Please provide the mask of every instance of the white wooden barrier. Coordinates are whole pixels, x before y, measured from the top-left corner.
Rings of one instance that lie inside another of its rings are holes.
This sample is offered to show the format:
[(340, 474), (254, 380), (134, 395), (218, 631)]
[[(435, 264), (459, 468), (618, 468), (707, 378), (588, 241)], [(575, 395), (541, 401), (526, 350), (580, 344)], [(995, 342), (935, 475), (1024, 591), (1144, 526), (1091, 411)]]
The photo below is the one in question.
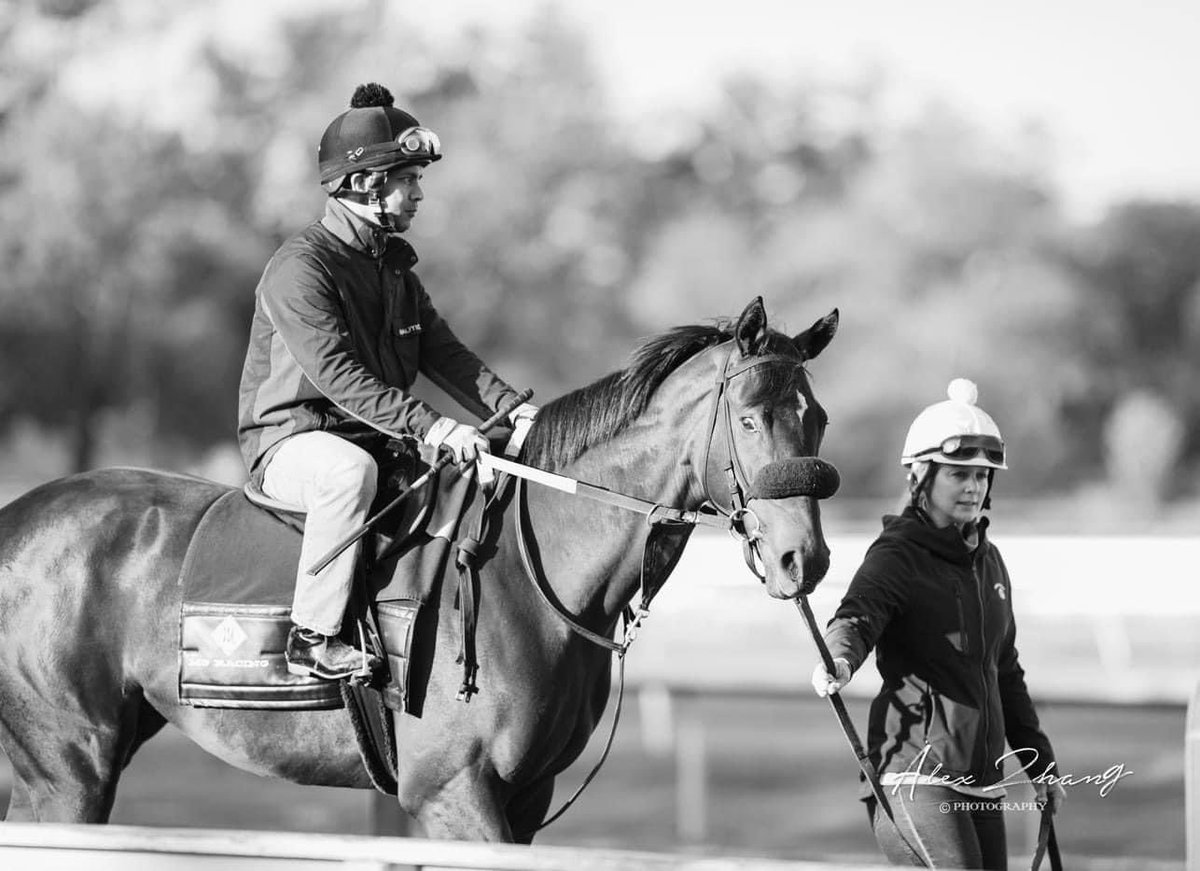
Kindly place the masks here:
[[(1200, 665), (1200, 587), (1191, 577), (1200, 561), (1200, 537), (995, 536), (1011, 574), (1020, 650), (1034, 698), (1140, 704), (1187, 704)], [(790, 604), (770, 599), (745, 569), (739, 548), (725, 535), (700, 532), (694, 534), (673, 576), (665, 586), (626, 661), (630, 682), (713, 689), (752, 687), (785, 691), (806, 687), (817, 654), (798, 613)], [(820, 624), (830, 619), (874, 535), (827, 536), (832, 552), (830, 571), (809, 600)], [(873, 669), (864, 669), (847, 688), (847, 696), (873, 696), (878, 687)], [(1160, 649), (1170, 641), (1179, 649), (1174, 653)], [(1159, 655), (1148, 658), (1144, 652), (1153, 646)]]
[(862, 871), (886, 871), (879, 865), (832, 866), (822, 863), (727, 857), (702, 857), (631, 851), (510, 845), (394, 838), (185, 829), (5, 823), (0, 825), (0, 868), (39, 871), (228, 871), (389, 871), (396, 869), (494, 869), (498, 871), (785, 871), (827, 871), (832, 867)]

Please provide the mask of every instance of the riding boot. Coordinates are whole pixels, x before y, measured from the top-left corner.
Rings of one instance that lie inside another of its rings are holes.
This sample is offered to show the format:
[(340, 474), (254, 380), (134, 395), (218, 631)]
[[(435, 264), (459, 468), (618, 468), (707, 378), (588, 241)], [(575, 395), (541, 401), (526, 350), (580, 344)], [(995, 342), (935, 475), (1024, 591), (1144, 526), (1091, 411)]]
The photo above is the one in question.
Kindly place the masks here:
[[(310, 676), (327, 680), (336, 680), (349, 677), (362, 669), (364, 662), (363, 652), (334, 637), (327, 636), (298, 625), (292, 625), (285, 647), (285, 657), (289, 673), (301, 676)], [(367, 671), (373, 671), (383, 665), (377, 656), (366, 655)]]

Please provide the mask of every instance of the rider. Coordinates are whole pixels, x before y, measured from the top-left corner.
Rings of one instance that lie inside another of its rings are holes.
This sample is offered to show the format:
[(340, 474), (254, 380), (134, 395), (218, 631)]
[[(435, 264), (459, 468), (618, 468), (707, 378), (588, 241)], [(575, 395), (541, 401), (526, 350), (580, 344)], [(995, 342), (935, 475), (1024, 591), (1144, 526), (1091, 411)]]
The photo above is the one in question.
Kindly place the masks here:
[[(457, 338), (436, 310), (413, 268), (418, 256), (401, 234), (409, 229), (424, 195), (421, 185), (424, 168), (442, 157), (439, 138), (410, 114), (395, 107), (390, 91), (375, 83), (358, 86), (349, 105), (326, 129), (318, 149), (319, 179), (328, 194), (324, 215), (284, 243), (269, 261), (257, 287), (255, 309), (240, 388), (239, 441), (252, 481), (271, 497), (307, 510), (286, 653), (289, 672), (332, 680), (350, 675), (362, 664), (362, 653), (337, 638), (351, 590), (358, 546), (347, 549), (315, 577), (306, 570), (363, 522), (376, 494), (379, 454), (389, 439), (417, 438), (451, 452), (456, 463), (469, 463), (490, 446), (478, 429), (439, 413), (408, 390), (421, 372), (481, 419), (513, 400), (517, 394)], [(526, 403), (510, 415), (516, 441), (527, 431), (537, 408)]]
[(949, 400), (933, 404), (917, 415), (908, 432), (900, 463), (907, 469), (909, 504), (899, 516), (884, 517), (882, 533), (870, 547), (824, 635), (838, 673), (831, 677), (819, 663), (811, 681), (821, 697), (846, 685), (874, 647), (883, 686), (869, 709), (868, 748), (904, 840), (899, 840), (869, 794), (866, 799), (876, 839), (893, 864), (913, 864), (912, 851), (932, 867), (1006, 868), (1002, 781), (1005, 742), (1016, 754), (1009, 766), (1024, 766), (1040, 798), (1056, 811), (1065, 793), (1054, 777), (1054, 755), (1029, 695), (1017, 654), (1009, 575), (999, 552), (986, 536), (989, 520), (983, 517), (996, 471), (1007, 469), (1005, 446), (994, 420), (977, 405), (977, 387), (964, 378), (949, 384)]

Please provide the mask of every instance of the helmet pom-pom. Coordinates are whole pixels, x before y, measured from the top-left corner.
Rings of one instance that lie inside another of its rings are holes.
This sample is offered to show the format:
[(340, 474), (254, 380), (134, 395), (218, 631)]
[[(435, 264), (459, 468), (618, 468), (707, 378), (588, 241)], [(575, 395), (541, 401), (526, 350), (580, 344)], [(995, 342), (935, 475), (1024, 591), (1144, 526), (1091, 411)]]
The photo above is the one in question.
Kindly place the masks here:
[(350, 103), (351, 108), (384, 107), (391, 107), (394, 103), (393, 94), (384, 86), (374, 82), (359, 85), (355, 90)]
[(947, 395), (951, 401), (967, 405), (976, 405), (978, 400), (978, 388), (973, 381), (963, 378), (955, 378), (948, 384)]

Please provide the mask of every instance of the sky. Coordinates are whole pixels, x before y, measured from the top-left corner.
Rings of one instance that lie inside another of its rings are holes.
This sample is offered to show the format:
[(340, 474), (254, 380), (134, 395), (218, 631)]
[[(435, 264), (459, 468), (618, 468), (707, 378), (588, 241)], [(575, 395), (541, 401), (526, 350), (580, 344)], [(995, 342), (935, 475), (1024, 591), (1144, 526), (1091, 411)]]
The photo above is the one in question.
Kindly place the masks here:
[(451, 32), (471, 19), (501, 26), (519, 23), (543, 5), (554, 5), (585, 26), (594, 42), (593, 55), (614, 94), (613, 104), (635, 124), (649, 123), (664, 111), (705, 106), (722, 77), (736, 70), (754, 71), (781, 82), (804, 78), (833, 83), (852, 80), (871, 68), (885, 73), (889, 83), (886, 111), (897, 120), (911, 117), (932, 99), (945, 100), (986, 129), (1013, 136), (1035, 121), (1051, 134), (1056, 178), (1068, 209), (1082, 217), (1097, 215), (1111, 200), (1134, 196), (1200, 199), (1200, 111), (1196, 94), (1200, 79), (1200, 3), (1195, 0), (988, 0), (848, 0), (820, 3), (809, 0), (736, 0), (459, 0), (430, 7), (424, 19), (436, 30)]

